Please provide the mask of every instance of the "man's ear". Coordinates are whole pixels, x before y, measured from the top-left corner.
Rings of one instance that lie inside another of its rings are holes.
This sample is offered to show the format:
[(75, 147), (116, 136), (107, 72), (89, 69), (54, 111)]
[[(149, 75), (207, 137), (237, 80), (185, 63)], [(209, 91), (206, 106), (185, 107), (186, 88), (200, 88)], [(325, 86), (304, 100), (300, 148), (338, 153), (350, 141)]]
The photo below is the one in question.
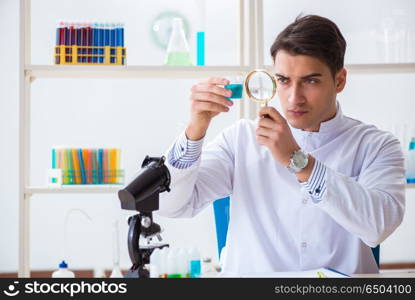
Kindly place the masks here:
[(347, 71), (345, 68), (343, 68), (337, 72), (335, 78), (335, 84), (336, 92), (339, 93), (344, 89), (346, 83)]

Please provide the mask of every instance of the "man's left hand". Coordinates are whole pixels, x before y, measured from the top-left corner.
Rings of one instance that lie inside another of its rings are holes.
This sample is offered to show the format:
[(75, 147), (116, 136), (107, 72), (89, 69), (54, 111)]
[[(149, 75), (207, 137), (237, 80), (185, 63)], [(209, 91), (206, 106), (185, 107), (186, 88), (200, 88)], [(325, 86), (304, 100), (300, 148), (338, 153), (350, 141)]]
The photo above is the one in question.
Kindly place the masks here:
[(256, 139), (258, 144), (267, 147), (271, 152), (275, 160), (284, 166), (288, 166), (292, 153), (300, 148), (294, 138), (286, 120), (274, 107), (268, 107), (260, 108), (258, 126), (256, 130)]

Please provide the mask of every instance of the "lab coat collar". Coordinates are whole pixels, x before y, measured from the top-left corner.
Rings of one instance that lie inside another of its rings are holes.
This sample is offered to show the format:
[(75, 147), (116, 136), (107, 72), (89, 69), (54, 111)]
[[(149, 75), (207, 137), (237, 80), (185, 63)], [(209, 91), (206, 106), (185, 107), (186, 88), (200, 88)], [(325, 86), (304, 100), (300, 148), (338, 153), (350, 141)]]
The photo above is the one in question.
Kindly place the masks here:
[[(316, 148), (328, 142), (334, 138), (342, 131), (343, 131), (346, 124), (346, 119), (342, 112), (341, 107), (337, 100), (337, 109), (335, 117), (331, 119), (320, 124), (320, 128), (318, 132), (310, 132), (295, 128), (289, 125), (294, 136), (299, 143), (301, 148), (302, 146), (303, 142), (306, 138), (308, 141), (308, 146), (312, 148)], [(309, 142), (314, 141), (311, 143)]]

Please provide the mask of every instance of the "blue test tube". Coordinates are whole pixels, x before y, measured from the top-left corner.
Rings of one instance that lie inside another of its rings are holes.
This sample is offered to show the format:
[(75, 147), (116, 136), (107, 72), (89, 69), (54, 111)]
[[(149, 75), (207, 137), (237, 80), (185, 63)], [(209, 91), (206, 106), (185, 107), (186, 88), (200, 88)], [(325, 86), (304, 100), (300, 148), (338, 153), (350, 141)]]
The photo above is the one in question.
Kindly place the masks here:
[(110, 26), (107, 22), (105, 25), (105, 46), (110, 46)]
[(204, 31), (201, 31), (197, 32), (197, 65), (200, 66), (204, 66), (205, 64), (205, 33)]
[(103, 150), (101, 147), (98, 151), (98, 179), (99, 177), (98, 183), (102, 184), (103, 182)]
[(97, 55), (98, 53), (98, 49), (96, 48), (94, 48), (98, 46), (98, 37), (99, 39), (98, 32), (97, 23), (93, 23), (92, 26), (92, 38), (93, 36), (92, 42), (94, 47), (92, 53), (93, 53), (92, 60), (93, 63), (97, 63), (98, 61)]
[(98, 61), (99, 63), (103, 63), (103, 57), (100, 55), (103, 55), (104, 51), (102, 47), (104, 46), (103, 39), (104, 41), (104, 35), (103, 26), (102, 24), (98, 24), (98, 29), (97, 27), (98, 35), (98, 45), (100, 48), (99, 47), (98, 53), (100, 56), (98, 57)]
[(121, 47), (124, 47), (124, 24), (121, 24), (121, 29), (120, 27), (121, 33)]
[[(121, 26), (120, 30), (121, 47), (124, 47), (124, 24), (120, 24), (120, 28)], [(123, 54), (122, 63), (123, 65), (125, 64), (124, 53), (125, 55), (124, 51), (123, 49), (123, 51), (122, 55)]]
[[(116, 56), (118, 50), (118, 46), (119, 48), (121, 44), (120, 29), (120, 24), (118, 23), (116, 24), (114, 24), (114, 29), (115, 47), (116, 47), (114, 51)], [(116, 59), (118, 58), (114, 58), (114, 62), (116, 62)]]
[(110, 48), (111, 46), (110, 55), (111, 55), (110, 59), (110, 63), (115, 63), (116, 61), (116, 57), (115, 59), (116, 52), (115, 48), (116, 44), (115, 24), (110, 24)]
[(108, 45), (110, 48), (110, 61), (108, 62), (112, 63), (111, 55), (112, 49), (111, 51), (112, 43), (111, 27), (111, 24), (107, 24), (108, 38)]
[(110, 46), (110, 37), (109, 26), (107, 22), (105, 25), (104, 23), (104, 46)]
[(56, 152), (55, 148), (52, 148), (52, 169), (55, 169), (56, 167)]

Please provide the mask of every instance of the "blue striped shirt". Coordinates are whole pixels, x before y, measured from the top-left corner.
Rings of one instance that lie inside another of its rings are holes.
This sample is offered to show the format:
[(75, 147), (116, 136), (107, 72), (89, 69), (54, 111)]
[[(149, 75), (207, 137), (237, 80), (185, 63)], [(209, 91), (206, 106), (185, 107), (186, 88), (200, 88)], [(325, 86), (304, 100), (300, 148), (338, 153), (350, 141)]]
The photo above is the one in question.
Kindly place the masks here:
[(199, 140), (195, 141), (190, 141), (192, 140), (188, 140), (184, 131), (178, 138), (176, 142), (168, 154), (168, 160), (171, 165), (176, 168), (181, 169), (189, 168), (193, 163), (197, 161), (201, 154), (203, 142), (203, 138)]
[(308, 181), (304, 182), (300, 183), (308, 192), (315, 203), (321, 201), (326, 191), (326, 166), (322, 163), (316, 159), (314, 164), (313, 169)]
[[(178, 138), (176, 142), (168, 154), (169, 163), (174, 167), (180, 169), (188, 168), (196, 162), (201, 155), (203, 142), (203, 138), (197, 141), (192, 141), (187, 138), (184, 131)], [(313, 169), (308, 181), (300, 183), (310, 195), (314, 203), (320, 202), (326, 191), (326, 166), (316, 159)]]

